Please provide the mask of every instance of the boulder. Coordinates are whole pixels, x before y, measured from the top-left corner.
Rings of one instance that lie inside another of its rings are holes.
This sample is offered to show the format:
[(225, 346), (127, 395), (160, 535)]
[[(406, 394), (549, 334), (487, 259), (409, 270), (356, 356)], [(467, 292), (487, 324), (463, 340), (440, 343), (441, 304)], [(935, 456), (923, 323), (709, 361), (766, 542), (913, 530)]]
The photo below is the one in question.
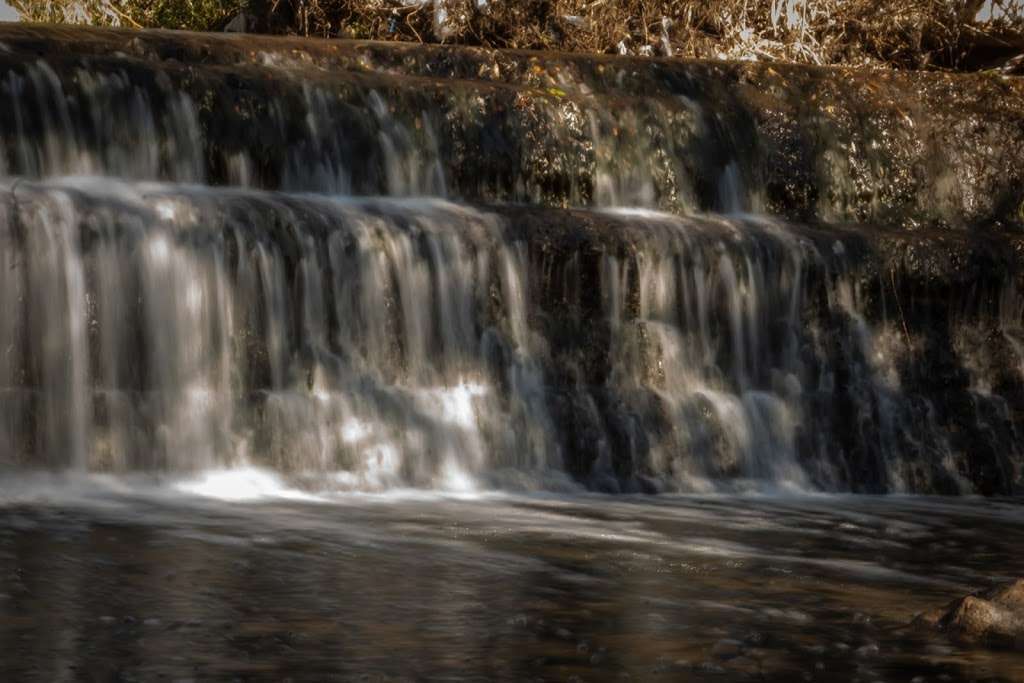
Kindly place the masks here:
[(1024, 578), (1013, 582), (996, 586), (989, 590), (969, 595), (955, 600), (942, 609), (929, 611), (919, 616), (915, 623), (943, 631), (956, 641), (968, 645), (1015, 649), (1024, 651)]

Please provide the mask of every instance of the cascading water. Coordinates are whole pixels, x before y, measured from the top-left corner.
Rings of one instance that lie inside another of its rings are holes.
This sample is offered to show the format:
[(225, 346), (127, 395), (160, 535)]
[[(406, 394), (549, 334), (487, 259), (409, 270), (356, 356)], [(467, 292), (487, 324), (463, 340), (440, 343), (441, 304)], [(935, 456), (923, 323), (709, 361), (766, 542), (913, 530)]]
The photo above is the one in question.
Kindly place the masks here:
[[(739, 212), (771, 211), (779, 190), (763, 164), (769, 152), (746, 147), (747, 133), (716, 104), (681, 93), (644, 97), (597, 80), (559, 81), (546, 92), (454, 80), (449, 93), (420, 73), (299, 70), (278, 54), (263, 52), (258, 62), (188, 70), (175, 63), (136, 56), (31, 59), (6, 52), (2, 64), (0, 134), (0, 463), (21, 468), (180, 472), (249, 464), (273, 469), (313, 486), (349, 489), (591, 486), (603, 490), (699, 490), (777, 486), (830, 490), (1012, 492), (1024, 476), (1022, 298), (1020, 237), (977, 237), (960, 230), (906, 232), (903, 225), (813, 227)], [(816, 196), (799, 210), (838, 221), (884, 219), (919, 201), (892, 190), (878, 164), (844, 168), (850, 182), (838, 184), (833, 141), (825, 141)], [(203, 84), (214, 77), (235, 99), (213, 99)], [(942, 245), (940, 256), (922, 256), (922, 234)], [(936, 208), (946, 218), (967, 210), (959, 204)], [(941, 173), (923, 194), (953, 180)]]
[(560, 467), (526, 315), (527, 277), (523, 250), (504, 241), (496, 217), (431, 199), (375, 205), (339, 199), (90, 182), (10, 188), (6, 207), (4, 317), (5, 369), (3, 450), (24, 463), (120, 470), (134, 468), (195, 469), (254, 461), (289, 472), (332, 472), (345, 486), (460, 485), (503, 469), (544, 471)]

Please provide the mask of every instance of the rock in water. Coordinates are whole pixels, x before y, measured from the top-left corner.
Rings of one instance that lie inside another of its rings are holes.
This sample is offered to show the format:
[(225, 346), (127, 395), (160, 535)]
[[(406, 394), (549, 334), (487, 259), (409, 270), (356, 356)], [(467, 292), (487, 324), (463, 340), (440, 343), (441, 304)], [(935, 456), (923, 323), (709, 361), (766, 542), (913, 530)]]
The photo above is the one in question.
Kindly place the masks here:
[(1024, 651), (1024, 578), (997, 586), (987, 591), (974, 594), (955, 600), (942, 609), (924, 613), (917, 618), (916, 623), (942, 630), (961, 643), (999, 648), (1009, 648)]
[(1024, 616), (1024, 579), (1019, 579), (1011, 583), (998, 586), (990, 591), (989, 599), (1001, 605), (1017, 612), (1019, 616)]

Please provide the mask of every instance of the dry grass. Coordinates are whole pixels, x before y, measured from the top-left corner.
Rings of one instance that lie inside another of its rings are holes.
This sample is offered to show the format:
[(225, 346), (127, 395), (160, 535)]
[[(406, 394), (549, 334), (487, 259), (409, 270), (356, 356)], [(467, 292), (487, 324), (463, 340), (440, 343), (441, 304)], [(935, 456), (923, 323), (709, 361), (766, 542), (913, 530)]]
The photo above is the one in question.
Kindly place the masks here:
[(218, 30), (245, 5), (256, 29), (267, 32), (464, 44), (500, 47), (710, 58), (777, 60), (819, 64), (882, 64), (905, 68), (981, 68), (998, 64), (1021, 52), (1024, 0), (14, 0), (13, 4), (29, 19)]

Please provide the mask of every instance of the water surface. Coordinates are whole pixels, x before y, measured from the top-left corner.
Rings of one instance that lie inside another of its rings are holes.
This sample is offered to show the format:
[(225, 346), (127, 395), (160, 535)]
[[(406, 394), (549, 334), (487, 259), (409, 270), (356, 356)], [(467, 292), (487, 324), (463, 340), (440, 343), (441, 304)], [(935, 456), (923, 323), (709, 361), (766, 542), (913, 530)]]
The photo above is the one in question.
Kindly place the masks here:
[(285, 487), (269, 475), (253, 471), (160, 486), (119, 479), (9, 479), (0, 495), (0, 678), (7, 680), (493, 680), (913, 680), (1023, 680), (1024, 655), (961, 648), (940, 636), (905, 628), (915, 614), (996, 580), (1024, 575), (1024, 503), (1007, 500), (842, 496), (767, 496), (441, 495), (410, 492), (375, 495), (312, 496)]

